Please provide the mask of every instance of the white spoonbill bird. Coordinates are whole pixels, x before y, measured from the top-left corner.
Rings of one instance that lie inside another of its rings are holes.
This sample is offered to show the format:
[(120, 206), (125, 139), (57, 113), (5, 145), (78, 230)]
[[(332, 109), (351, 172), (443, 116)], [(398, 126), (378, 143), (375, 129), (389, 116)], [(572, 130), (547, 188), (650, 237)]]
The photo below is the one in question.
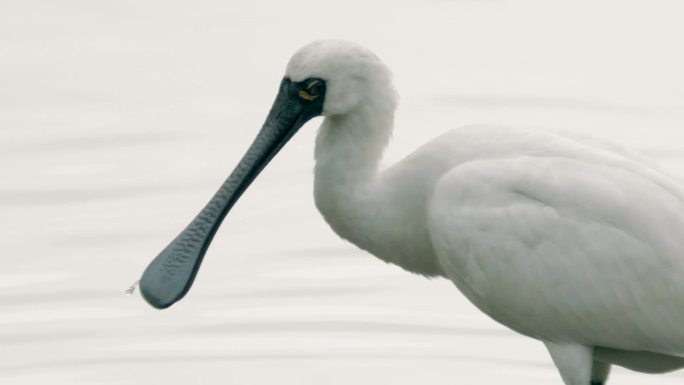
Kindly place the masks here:
[(208, 247), (223, 218), (251, 182), (298, 129), (314, 116), (324, 116), (315, 144), (315, 204), (336, 234), (379, 258), (416, 274), (450, 279), (470, 301), (490, 317), (513, 330), (544, 342), (566, 385), (595, 385), (605, 383), (612, 363), (641, 372), (660, 373), (684, 367), (684, 186), (665, 174), (644, 157), (612, 143), (579, 136), (491, 126), (472, 126), (455, 130), (435, 139), (387, 170), (379, 171), (381, 156), (391, 136), (397, 98), (390, 71), (372, 52), (356, 44), (339, 41), (317, 41), (304, 46), (291, 58), (270, 113), (252, 145), (220, 189), (195, 219), (153, 260), (140, 281), (142, 295), (154, 308), (166, 308), (182, 298), (189, 290)]

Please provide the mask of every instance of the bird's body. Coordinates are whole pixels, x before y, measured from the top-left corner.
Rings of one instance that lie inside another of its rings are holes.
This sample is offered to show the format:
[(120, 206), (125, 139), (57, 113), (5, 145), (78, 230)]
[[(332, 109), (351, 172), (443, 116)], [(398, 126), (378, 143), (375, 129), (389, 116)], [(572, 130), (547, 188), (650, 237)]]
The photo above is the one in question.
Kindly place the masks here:
[[(684, 246), (684, 188), (641, 155), (612, 143), (585, 136), (493, 126), (469, 126), (452, 131), (435, 139), (389, 169), (362, 180), (351, 178), (352, 184), (340, 183), (340, 174), (317, 162), (315, 183), (317, 207), (338, 234), (380, 258), (415, 273), (448, 278), (481, 310), (509, 328), (539, 340), (597, 347), (604, 360), (642, 371), (662, 371), (684, 366), (684, 360), (668, 356), (663, 363), (643, 351), (675, 356), (684, 353)], [(326, 189), (326, 175), (334, 176)]]
[[(387, 68), (373, 55), (359, 46), (343, 42), (317, 42), (303, 48), (290, 61), (281, 93), (295, 94), (290, 83), (311, 89), (319, 81), (326, 82), (325, 100), (320, 107), (325, 118), (317, 137), (314, 193), (317, 207), (336, 233), (381, 259), (420, 275), (449, 278), (471, 302), (492, 318), (518, 332), (544, 342), (567, 385), (603, 384), (613, 363), (639, 371), (661, 372), (684, 367), (684, 272), (684, 187), (642, 156), (612, 143), (578, 135), (492, 126), (470, 126), (441, 135), (389, 169), (378, 171), (383, 151), (391, 136), (397, 98)], [(199, 236), (193, 234), (185, 244), (181, 233), (177, 256), (158, 256), (160, 271), (173, 278), (177, 266), (187, 264), (183, 254)], [(212, 203), (186, 231), (201, 232), (212, 221), (200, 217), (216, 210)], [(318, 97), (316, 92), (298, 91), (304, 105)], [(197, 246), (200, 261), (208, 242)], [(233, 174), (244, 174), (241, 163)]]

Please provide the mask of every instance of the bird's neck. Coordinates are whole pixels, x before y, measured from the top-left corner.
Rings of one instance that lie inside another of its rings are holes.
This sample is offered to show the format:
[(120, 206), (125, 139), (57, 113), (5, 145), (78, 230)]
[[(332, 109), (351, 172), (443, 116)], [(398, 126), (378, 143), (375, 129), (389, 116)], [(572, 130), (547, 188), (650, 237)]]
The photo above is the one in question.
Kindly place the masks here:
[(346, 187), (357, 188), (375, 181), (383, 151), (390, 139), (393, 122), (393, 113), (386, 113), (382, 115), (374, 114), (371, 106), (365, 106), (358, 109), (357, 113), (326, 117), (321, 126), (316, 140), (315, 155), (316, 162), (315, 173), (318, 182), (325, 182), (324, 187), (333, 187), (342, 185)]
[(384, 149), (390, 139), (393, 122), (393, 111), (383, 111), (368, 105), (357, 108), (354, 113), (326, 117), (319, 130), (315, 149), (315, 178), (314, 193), (316, 205), (326, 220), (339, 235), (363, 248), (367, 248), (364, 234), (373, 224), (368, 221), (369, 216), (377, 216), (379, 208), (376, 201), (381, 193), (382, 187), (378, 177), (378, 170)]
[(412, 272), (430, 276), (439, 275), (426, 230), (419, 224), (414, 224), (416, 210), (420, 210), (421, 199), (406, 199), (405, 193), (378, 171), (384, 148), (390, 139), (393, 122), (393, 108), (385, 110), (369, 105), (350, 115), (327, 117), (321, 126), (317, 140), (315, 154), (316, 158), (314, 196), (317, 207), (331, 227), (338, 235), (380, 258)]

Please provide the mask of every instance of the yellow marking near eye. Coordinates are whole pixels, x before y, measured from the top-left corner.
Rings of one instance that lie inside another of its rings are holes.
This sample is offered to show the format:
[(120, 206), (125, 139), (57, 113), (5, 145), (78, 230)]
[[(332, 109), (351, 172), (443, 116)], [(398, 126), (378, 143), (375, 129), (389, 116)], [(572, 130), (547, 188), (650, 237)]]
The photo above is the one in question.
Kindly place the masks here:
[(300, 98), (310, 101), (312, 101), (318, 97), (318, 95), (312, 95), (307, 92), (303, 90), (300, 90), (298, 94)]

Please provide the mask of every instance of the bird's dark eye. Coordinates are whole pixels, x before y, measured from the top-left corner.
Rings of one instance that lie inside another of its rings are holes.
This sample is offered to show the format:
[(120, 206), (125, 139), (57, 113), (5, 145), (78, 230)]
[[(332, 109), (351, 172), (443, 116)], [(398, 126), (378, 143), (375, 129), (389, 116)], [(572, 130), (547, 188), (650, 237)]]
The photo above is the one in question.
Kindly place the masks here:
[(321, 79), (308, 79), (302, 83), (303, 88), (298, 93), (300, 98), (310, 102), (318, 98), (325, 92), (324, 83)]
[(320, 95), (322, 89), (322, 85), (320, 81), (318, 80), (312, 80), (307, 84), (306, 89), (307, 93), (308, 93), (313, 96), (317, 96)]

